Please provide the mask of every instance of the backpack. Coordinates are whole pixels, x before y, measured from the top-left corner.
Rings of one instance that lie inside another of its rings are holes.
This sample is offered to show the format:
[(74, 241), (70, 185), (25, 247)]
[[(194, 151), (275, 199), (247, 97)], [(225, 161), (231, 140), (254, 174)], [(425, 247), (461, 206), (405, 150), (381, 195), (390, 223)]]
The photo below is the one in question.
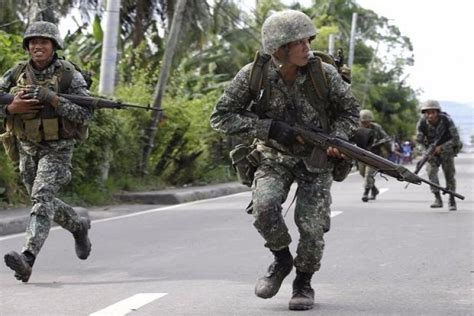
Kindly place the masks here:
[[(314, 56), (308, 63), (307, 68), (310, 80), (305, 82), (311, 82), (306, 85), (310, 102), (319, 113), (321, 117), (327, 118), (326, 112), (328, 107), (327, 97), (328, 89), (328, 84), (326, 76), (322, 66), (322, 62), (328, 63), (335, 67), (343, 80), (350, 84), (350, 70), (344, 65), (342, 65), (342, 59), (336, 60), (330, 55), (320, 51), (313, 51)], [(255, 112), (260, 116), (262, 115), (262, 108), (265, 108), (269, 101), (270, 97), (269, 93), (270, 89), (270, 83), (267, 79), (268, 69), (270, 64), (271, 56), (267, 54), (262, 54), (257, 50), (250, 74), (250, 93), (252, 97), (252, 101), (249, 107), (254, 107)], [(323, 129), (327, 131), (330, 124), (326, 121), (321, 122)], [(322, 103), (325, 104), (323, 107), (315, 106)]]
[[(93, 82), (92, 77), (92, 71), (84, 71), (75, 63), (71, 61), (67, 60), (63, 58), (57, 58), (61, 64), (61, 75), (59, 85), (59, 92), (64, 93), (67, 91), (71, 84), (73, 77), (73, 70), (80, 72), (84, 79), (86, 83), (86, 88), (89, 90)], [(13, 77), (16, 83), (19, 80), (20, 76), (24, 71), (28, 62), (24, 61), (19, 63), (12, 69), (12, 79)]]
[[(314, 108), (324, 120), (321, 120), (321, 126), (325, 131), (329, 130), (328, 114), (329, 104), (327, 96), (328, 92), (328, 84), (326, 76), (322, 66), (323, 61), (330, 64), (336, 68), (344, 81), (350, 84), (350, 69), (343, 65), (342, 58), (342, 52), (338, 53), (340, 59), (336, 60), (328, 54), (318, 51), (316, 51), (306, 67), (310, 80), (305, 80), (306, 90), (311, 104)], [(252, 100), (247, 110), (254, 110), (260, 118), (263, 116), (263, 110), (269, 102), (270, 96), (270, 83), (267, 77), (271, 56), (267, 54), (261, 54), (257, 51), (250, 74), (249, 84), (249, 88)], [(235, 148), (230, 155), (233, 162), (243, 160), (238, 157), (234, 157), (238, 153), (247, 159), (243, 159), (245, 163), (233, 164), (237, 169), (241, 183), (251, 186), (253, 179), (254, 163), (250, 157), (253, 150), (252, 146), (245, 146), (241, 148)], [(344, 180), (348, 175), (353, 165), (352, 161), (348, 161), (343, 159), (337, 159), (334, 163), (334, 168), (332, 174), (334, 180), (339, 182)], [(240, 174), (249, 175), (244, 182), (240, 177)]]

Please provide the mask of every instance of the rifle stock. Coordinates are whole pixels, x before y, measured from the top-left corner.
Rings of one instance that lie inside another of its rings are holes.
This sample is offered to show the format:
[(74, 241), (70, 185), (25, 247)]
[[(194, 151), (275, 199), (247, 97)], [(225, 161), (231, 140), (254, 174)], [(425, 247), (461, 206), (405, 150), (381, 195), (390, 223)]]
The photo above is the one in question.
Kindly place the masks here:
[[(92, 106), (93, 108), (100, 109), (102, 108), (113, 109), (136, 108), (146, 110), (158, 111), (162, 111), (162, 109), (158, 109), (150, 106), (151, 105), (143, 106), (131, 104), (128, 104), (103, 98), (88, 96), (77, 95), (65, 94), (57, 94), (62, 97), (63, 97), (76, 104), (82, 106)], [(14, 98), (14, 95), (5, 93), (0, 95), (0, 105), (11, 104)]]
[(443, 194), (447, 193), (463, 200), (465, 197), (459, 194), (423, 178), (419, 177), (417, 174), (413, 173), (403, 166), (399, 165), (350, 143), (340, 138), (329, 135), (317, 129), (310, 129), (298, 126), (294, 128), (297, 134), (297, 140), (301, 143), (308, 143), (314, 146), (324, 149), (331, 147), (337, 148), (340, 152), (346, 156), (371, 166), (383, 173), (389, 176), (396, 178), (397, 180), (417, 184), (425, 183), (438, 188), (443, 192)]

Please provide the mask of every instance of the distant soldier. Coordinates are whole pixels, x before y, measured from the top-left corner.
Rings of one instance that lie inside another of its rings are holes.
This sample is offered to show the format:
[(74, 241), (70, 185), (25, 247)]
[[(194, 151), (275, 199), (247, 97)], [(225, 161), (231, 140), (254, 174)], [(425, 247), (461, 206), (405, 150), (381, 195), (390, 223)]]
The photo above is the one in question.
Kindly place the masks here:
[[(370, 149), (371, 152), (380, 156), (388, 157), (391, 152), (391, 139), (384, 130), (381, 125), (375, 122), (373, 114), (370, 110), (365, 109), (360, 111), (360, 126), (371, 130), (373, 139)], [(375, 200), (379, 192), (378, 188), (375, 185), (375, 175), (378, 171), (372, 167), (359, 163), (359, 170), (364, 179), (364, 189), (361, 201), (366, 202), (369, 200)]]
[[(330, 190), (334, 165), (332, 160), (321, 166), (316, 163), (328, 157), (341, 158), (341, 153), (330, 146), (327, 151), (315, 150), (311, 147), (298, 144), (296, 131), (293, 126), (300, 124), (326, 129), (332, 135), (347, 139), (357, 130), (359, 105), (351, 92), (350, 86), (344, 82), (334, 66), (314, 59), (310, 49), (310, 42), (316, 37), (316, 30), (311, 19), (301, 11), (285, 10), (274, 14), (267, 18), (262, 27), (262, 43), (267, 60), (264, 67), (266, 74), (262, 91), (255, 107), (250, 108), (253, 98), (251, 93), (252, 67), (258, 67), (258, 63), (246, 65), (240, 70), (217, 103), (211, 117), (211, 124), (214, 129), (229, 135), (238, 135), (249, 142), (256, 141), (255, 157), (259, 157), (253, 181), (253, 205), (254, 225), (265, 241), (265, 246), (274, 254), (274, 262), (269, 266), (267, 274), (259, 279), (255, 287), (255, 294), (262, 298), (270, 298), (277, 294), (285, 277), (296, 267), (296, 277), (293, 283), (293, 295), (289, 303), (289, 310), (301, 310), (312, 309), (314, 302), (314, 291), (311, 286), (311, 279), (314, 273), (320, 269), (324, 246), (324, 233), (329, 230), (331, 197)], [(282, 213), (282, 203), (286, 200), (293, 182), (298, 184), (294, 219), (299, 230), (297, 255), (294, 259), (289, 249), (291, 238)], [(317, 98), (312, 84), (311, 74), (319, 75), (322, 84), (328, 84), (327, 92)], [(311, 64), (315, 66), (316, 74), (310, 68)], [(246, 111), (252, 111), (250, 117)]]
[(81, 259), (87, 259), (91, 250), (91, 244), (88, 237), (90, 226), (90, 220), (78, 216), (73, 208), (56, 197), (59, 190), (71, 180), (71, 161), (76, 140), (85, 140), (87, 130), (85, 125), (91, 120), (93, 113), (91, 108), (79, 106), (59, 96), (58, 92), (88, 96), (86, 83), (80, 72), (70, 63), (57, 57), (56, 50), (63, 49), (63, 43), (56, 25), (48, 22), (35, 22), (28, 27), (24, 35), (23, 46), (30, 56), (29, 62), (20, 63), (5, 73), (0, 80), (0, 92), (14, 94), (15, 98), (11, 104), (0, 106), (0, 117), (5, 118), (6, 129), (13, 140), (10, 144), (11, 157), (18, 156), (20, 174), (32, 202), (29, 224), (26, 230), (26, 241), (20, 254), (12, 250), (4, 256), (6, 265), (15, 271), (15, 277), (25, 283), (29, 280), (34, 262), (48, 235), (53, 221), (72, 233), (75, 240), (76, 255)]
[[(455, 169), (454, 158), (461, 150), (462, 146), (458, 131), (454, 123), (447, 113), (442, 112), (439, 102), (435, 100), (427, 100), (421, 104), (421, 112), (424, 116), (417, 122), (417, 131), (416, 142), (425, 150), (434, 143), (436, 147), (433, 154), (427, 162), (427, 173), (430, 181), (439, 185), (438, 171), (441, 165), (446, 181), (446, 186), (449, 190), (456, 191)], [(433, 204), (431, 204), (431, 208), (440, 208), (444, 205), (438, 188), (431, 187), (431, 191), (435, 197)], [(450, 195), (449, 200), (449, 211), (457, 211), (456, 202), (454, 196)]]

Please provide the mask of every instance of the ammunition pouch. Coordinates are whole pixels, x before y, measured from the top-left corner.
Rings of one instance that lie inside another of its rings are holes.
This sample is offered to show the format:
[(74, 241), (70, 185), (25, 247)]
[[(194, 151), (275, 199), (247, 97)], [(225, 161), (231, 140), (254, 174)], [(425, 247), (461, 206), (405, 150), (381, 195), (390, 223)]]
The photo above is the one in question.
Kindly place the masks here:
[(334, 164), (334, 167), (332, 172), (333, 180), (339, 182), (341, 182), (346, 179), (351, 170), (353, 166), (353, 160), (351, 159), (335, 159), (333, 160)]
[(12, 132), (10, 131), (6, 131), (6, 132), (0, 135), (0, 139), (2, 142), (6, 153), (12, 162), (18, 162), (19, 160), (19, 152), (16, 138)]
[(243, 144), (239, 144), (230, 152), (230, 156), (232, 163), (232, 165), (238, 176), (239, 182), (247, 186), (251, 187), (254, 179), (254, 174), (256, 170), (260, 160), (259, 154), (257, 150), (255, 145), (248, 146)]
[(37, 143), (44, 141), (55, 141), (61, 139), (74, 139), (80, 142), (84, 141), (88, 136), (88, 130), (87, 126), (73, 122), (63, 117), (51, 117), (47, 118), (41, 117), (35, 114), (22, 114), (18, 115), (15, 115), (6, 119), (6, 129), (11, 132), (11, 134), (22, 140), (26, 140)]

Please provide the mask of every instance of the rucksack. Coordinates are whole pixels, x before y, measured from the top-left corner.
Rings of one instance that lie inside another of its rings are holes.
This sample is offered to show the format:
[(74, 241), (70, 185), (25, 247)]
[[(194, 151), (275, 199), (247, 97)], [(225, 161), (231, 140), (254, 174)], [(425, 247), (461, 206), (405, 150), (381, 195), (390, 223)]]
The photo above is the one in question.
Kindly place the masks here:
[[(323, 61), (334, 66), (344, 81), (350, 83), (350, 70), (344, 65), (342, 65), (342, 58), (336, 63), (333, 57), (320, 51), (316, 51), (306, 67), (310, 80), (305, 80), (305, 88), (311, 104), (314, 108), (324, 120), (321, 120), (321, 126), (325, 131), (329, 131), (328, 111), (329, 113), (328, 86), (328, 82), (322, 64)], [(268, 79), (268, 69), (270, 64), (271, 56), (267, 54), (261, 54), (257, 51), (250, 74), (249, 83), (249, 88), (252, 100), (248, 110), (256, 112), (259, 117), (263, 117), (263, 110), (269, 102), (270, 96), (270, 83)], [(239, 146), (231, 152), (231, 158), (233, 162), (238, 161), (244, 161), (244, 163), (234, 164), (242, 184), (251, 186), (253, 180), (254, 162), (251, 156), (253, 150), (252, 146)], [(352, 162), (344, 159), (336, 159), (332, 173), (334, 180), (339, 182), (344, 180), (348, 175), (352, 167)], [(241, 174), (250, 175), (244, 183), (240, 177)], [(247, 159), (238, 159), (242, 156)]]
[[(64, 58), (58, 58), (59, 62), (60, 62), (62, 67), (61, 71), (61, 75), (59, 85), (59, 92), (64, 93), (67, 91), (71, 84), (73, 77), (73, 70), (80, 72), (84, 79), (86, 83), (86, 88), (89, 90), (93, 82), (92, 77), (92, 71), (84, 71), (75, 63), (69, 60), (65, 60)], [(24, 71), (27, 65), (28, 61), (24, 61), (19, 63), (12, 69), (12, 76), (16, 82), (18, 81), (20, 76)]]
[[(342, 60), (336, 60), (330, 55), (320, 51), (313, 51), (314, 57), (310, 59), (306, 67), (310, 78), (306, 85), (310, 102), (319, 113), (321, 117), (327, 118), (328, 102), (327, 103), (328, 84), (326, 76), (322, 66), (322, 62), (330, 63), (337, 70), (341, 77), (345, 82), (350, 83), (350, 70), (345, 66), (341, 65)], [(261, 117), (263, 107), (264, 109), (268, 103), (270, 98), (270, 83), (267, 79), (271, 56), (267, 54), (262, 54), (257, 51), (250, 74), (250, 91), (253, 101), (251, 105), (255, 107), (253, 110)], [(325, 121), (321, 122), (323, 130), (328, 130), (329, 126), (329, 122)], [(323, 107), (317, 105), (323, 103)]]

